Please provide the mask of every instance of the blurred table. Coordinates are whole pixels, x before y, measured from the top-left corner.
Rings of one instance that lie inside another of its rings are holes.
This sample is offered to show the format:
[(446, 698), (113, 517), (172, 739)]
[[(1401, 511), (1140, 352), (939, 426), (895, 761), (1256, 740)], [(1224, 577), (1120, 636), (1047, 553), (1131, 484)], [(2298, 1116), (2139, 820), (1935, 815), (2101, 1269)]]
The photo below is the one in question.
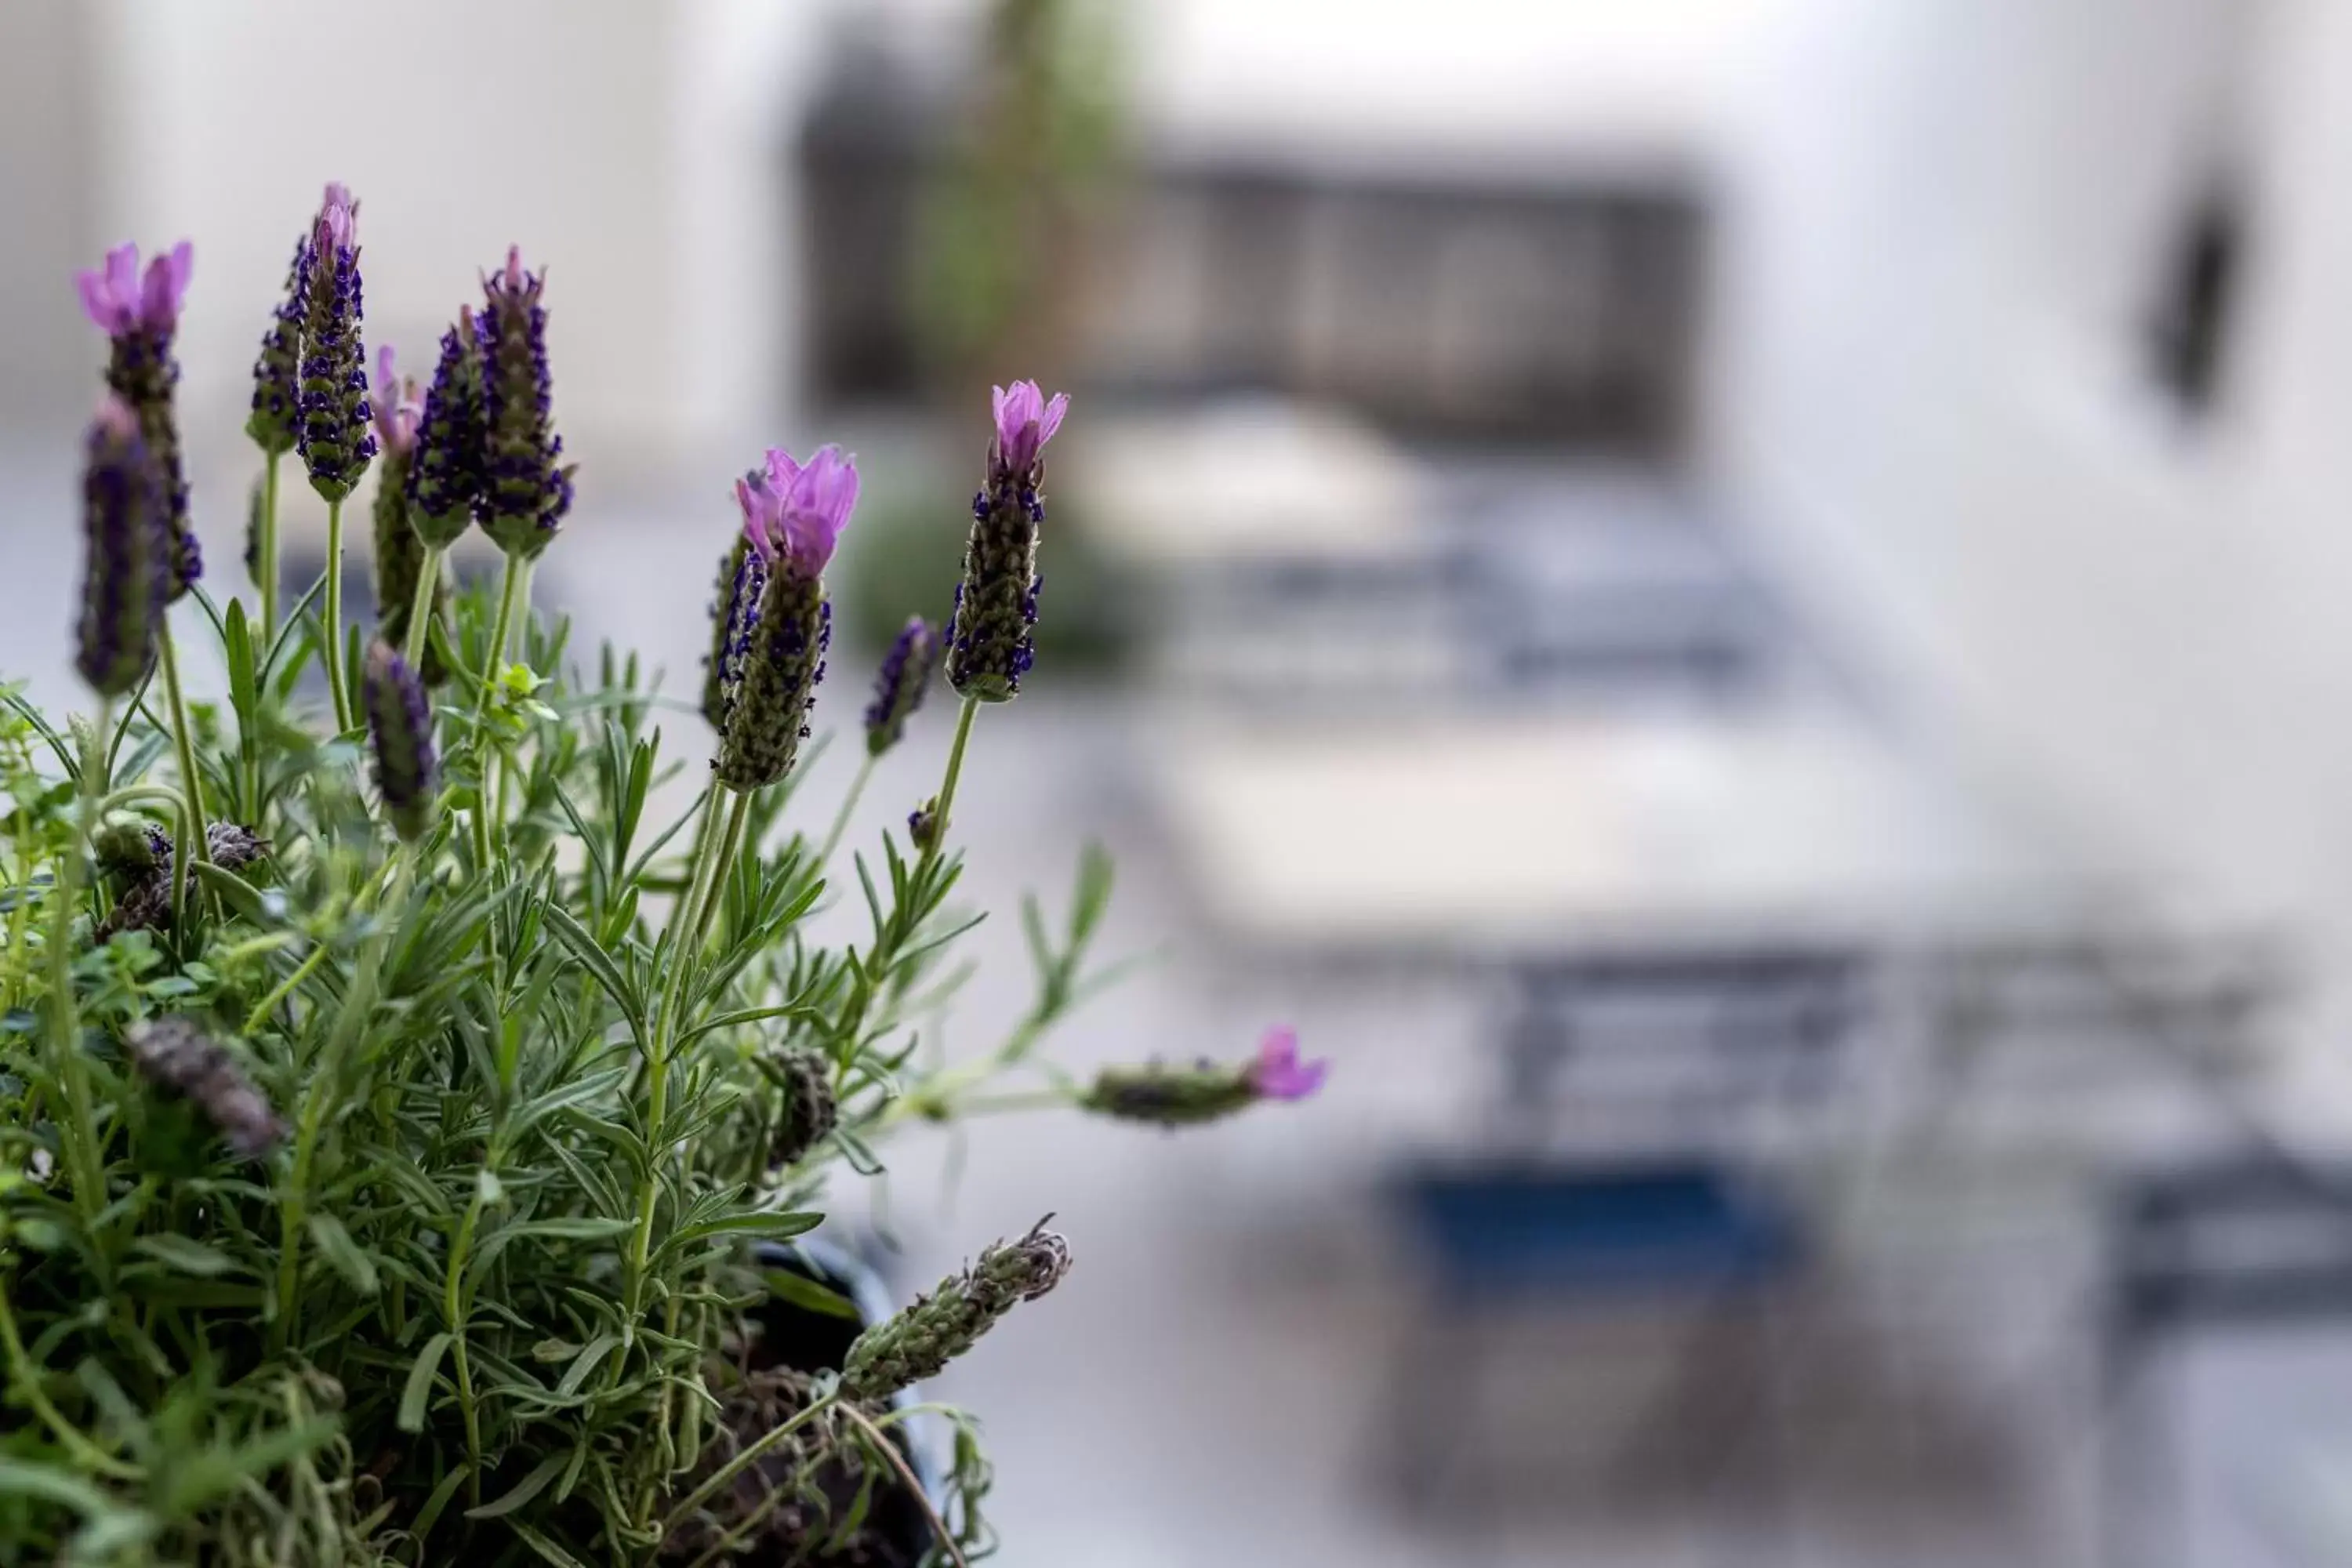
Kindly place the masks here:
[(1213, 923), (1237, 941), (1291, 949), (1348, 949), (1528, 959), (1614, 946), (1712, 945), (1751, 940), (1883, 941), (1896, 933), (2058, 916), (2113, 905), (2113, 890), (2032, 832), (1996, 816), (1854, 725), (1829, 718), (1710, 715), (1434, 722), (1324, 733), (1207, 728), (1175, 733), (1150, 771), (1194, 892)]
[(1055, 478), (1081, 527), (1110, 553), (1134, 565), (1161, 569), (1313, 560), (1376, 563), (1412, 558), (1423, 547), (1423, 523), (1431, 501), (1423, 468), (1368, 426), (1341, 413), (1272, 399), (1238, 399), (1178, 413), (1126, 416), (1090, 431), (1084, 447)]

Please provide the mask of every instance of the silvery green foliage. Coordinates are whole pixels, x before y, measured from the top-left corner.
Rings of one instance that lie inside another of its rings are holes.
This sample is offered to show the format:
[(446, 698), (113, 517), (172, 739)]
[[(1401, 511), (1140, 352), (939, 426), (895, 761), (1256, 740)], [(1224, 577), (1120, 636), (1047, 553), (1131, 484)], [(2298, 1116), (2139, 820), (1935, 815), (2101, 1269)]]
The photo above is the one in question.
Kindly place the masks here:
[[(803, 810), (792, 793), (823, 758), (746, 796), (737, 850), (716, 870), (697, 942), (677, 913), (706, 824), (709, 734), (619, 651), (574, 658), (562, 620), (531, 619), (475, 727), (457, 702), (435, 713), (438, 773), (427, 779), (403, 728), (389, 773), (299, 689), (316, 648), (299, 615), (268, 645), (233, 602), (189, 663), (226, 669), (194, 743), (216, 836), (181, 919), (117, 920), (172, 861), (173, 753), (145, 705), (116, 704), (109, 731), (45, 715), (14, 691), (0, 714), (0, 1562), (319, 1565), (652, 1562), (691, 1540), (719, 1544), (759, 1510), (728, 1458), (767, 1435), (724, 1429), (719, 1413), (764, 1409), (745, 1367), (746, 1310), (766, 1289), (752, 1248), (817, 1226), (837, 1172), (875, 1173), (898, 1131), (946, 1118), (1018, 1068), (1076, 998), (1109, 874), (1090, 854), (1066, 925), (1030, 917), (1040, 975), (1037, 1002), (1002, 1047), (950, 1070), (919, 1068), (914, 1044), (959, 977), (958, 853), (890, 837), (821, 868), (811, 848), (831, 808)], [(853, 1539), (858, 1525), (812, 1477), (898, 1485), (832, 1373), (817, 1373), (796, 1411), (825, 1410), (775, 1449), (808, 1455), (774, 1481), (797, 1549)], [(943, 1516), (966, 1549), (982, 1544), (986, 1459), (960, 1417)], [(458, 669), (491, 668), (488, 587), (457, 595), (447, 630)], [(845, 889), (869, 918), (854, 946), (825, 945), (805, 928), (811, 909)], [(418, 725), (408, 691), (382, 688), (381, 718)], [(817, 1085), (831, 1093), (830, 1129), (812, 1137)], [(944, 759), (944, 726), (908, 737)], [(899, 1418), (877, 1404), (856, 1408), (878, 1430)], [(470, 829), (488, 800), (486, 859)]]

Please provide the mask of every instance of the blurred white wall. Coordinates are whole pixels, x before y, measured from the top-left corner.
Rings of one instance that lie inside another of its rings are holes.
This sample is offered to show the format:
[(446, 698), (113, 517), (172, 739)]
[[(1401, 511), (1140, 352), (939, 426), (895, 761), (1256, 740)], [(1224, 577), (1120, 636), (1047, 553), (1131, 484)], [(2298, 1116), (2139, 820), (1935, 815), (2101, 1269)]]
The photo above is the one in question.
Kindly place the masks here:
[[(1979, 756), (2009, 759), (2071, 803), (2082, 823), (2169, 862), (2233, 900), (2307, 919), (2334, 954), (2352, 955), (2352, 453), (2351, 187), (2340, 167), (2352, 127), (2352, 9), (2332, 0), (1790, 1), (1770, 59), (1757, 62), (1735, 155), (1712, 425), (1718, 473), (1803, 584)], [(2209, 428), (2187, 432), (2144, 380), (2137, 358), (2170, 221), (2216, 145), (2238, 134), (2256, 199), (2247, 315), (2221, 409)]]
[(182, 350), (192, 437), (202, 447), (233, 447), (252, 354), (294, 244), (327, 178), (345, 179), (362, 200), (370, 344), (389, 340), (423, 369), (443, 326), (511, 240), (548, 268), (559, 421), (593, 466), (583, 483), (656, 467), (767, 426), (784, 391), (793, 275), (786, 225), (790, 171), (778, 142), (796, 121), (811, 23), (825, 10), (717, 0), (647, 5), (630, 0), (417, 0), (396, 10), (284, 0), (97, 0), (86, 12), (98, 68), (89, 101), (97, 236), (196, 239), (199, 258)]
[(56, 388), (83, 363), (83, 332), (69, 279), (89, 229), (89, 195), (98, 160), (86, 137), (85, 110), (92, 79), (85, 27), (67, 0), (22, 0), (0, 6), (0, 208), (13, 231), (0, 250), (0, 426), (71, 425), (87, 410), (58, 411)]

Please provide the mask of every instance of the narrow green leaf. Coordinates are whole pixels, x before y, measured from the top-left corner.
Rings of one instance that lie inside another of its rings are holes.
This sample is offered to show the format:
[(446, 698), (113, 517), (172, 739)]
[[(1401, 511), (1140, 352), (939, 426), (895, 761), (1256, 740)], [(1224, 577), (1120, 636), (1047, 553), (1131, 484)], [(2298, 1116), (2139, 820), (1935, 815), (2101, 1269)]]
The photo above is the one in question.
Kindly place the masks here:
[(225, 637), (230, 699), (246, 745), (251, 746), (257, 706), (257, 682), (252, 638), (242, 600), (232, 600), (226, 617)]
[(528, 1503), (554, 1480), (568, 1460), (568, 1455), (559, 1454), (544, 1459), (510, 1489), (495, 1500), (466, 1510), (465, 1517), (478, 1520), (498, 1518), (512, 1512)]
[(823, 1222), (822, 1213), (790, 1211), (764, 1211), (725, 1216), (683, 1226), (670, 1234), (664, 1246), (676, 1247), (718, 1236), (745, 1236), (781, 1241), (805, 1233)]
[(310, 1217), (306, 1225), (321, 1255), (352, 1288), (366, 1295), (375, 1295), (380, 1286), (373, 1261), (360, 1248), (338, 1217), (329, 1214), (318, 1214)]
[(204, 859), (191, 861), (189, 868), (205, 887), (215, 891), (235, 912), (257, 925), (271, 926), (282, 924), (283, 921), (271, 918), (268, 902), (260, 892), (235, 873), (221, 868)]
[(408, 1528), (420, 1545), (458, 1489), (472, 1473), (471, 1464), (460, 1460), (435, 1488)]
[(560, 906), (550, 903), (544, 910), (550, 928), (619, 1005), (626, 1016), (642, 1030), (644, 1008), (634, 989), (616, 964), (576, 918)]
[(173, 1233), (139, 1237), (133, 1244), (134, 1250), (154, 1258), (181, 1272), (208, 1278), (236, 1271), (238, 1266), (232, 1258), (210, 1246)]
[(508, 1526), (528, 1547), (556, 1568), (586, 1568), (579, 1560), (530, 1527), (518, 1521), (509, 1520)]
[(446, 1331), (435, 1334), (426, 1343), (411, 1367), (397, 1412), (396, 1424), (400, 1430), (414, 1434), (423, 1431), (434, 1380), (441, 1360), (453, 1342), (453, 1335)]
[(621, 1343), (620, 1335), (609, 1331), (600, 1335), (581, 1350), (558, 1383), (556, 1391), (559, 1394), (569, 1395), (577, 1392), (580, 1386), (611, 1352)]
[(782, 1269), (771, 1269), (762, 1271), (762, 1279), (771, 1295), (788, 1304), (819, 1315), (856, 1321), (862, 1321), (862, 1314), (855, 1303), (837, 1292), (802, 1275)]
[(814, 1009), (803, 1005), (786, 1005), (740, 1009), (708, 1019), (681, 1034), (679, 1043), (683, 1044), (720, 1029), (776, 1017), (788, 1017), (803, 1022), (820, 1022), (823, 1015)]

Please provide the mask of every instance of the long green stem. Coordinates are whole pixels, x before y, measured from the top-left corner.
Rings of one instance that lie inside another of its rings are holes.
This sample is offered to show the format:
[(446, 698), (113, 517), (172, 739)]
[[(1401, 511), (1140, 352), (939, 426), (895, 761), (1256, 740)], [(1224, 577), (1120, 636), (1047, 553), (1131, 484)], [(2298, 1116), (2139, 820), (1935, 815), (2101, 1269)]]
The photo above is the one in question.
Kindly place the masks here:
[(723, 902), (727, 880), (742, 852), (751, 797), (749, 794), (734, 794), (702, 900), (688, 931), (688, 942), (686, 952), (698, 958), (707, 942), (711, 924)]
[(838, 1395), (829, 1395), (813, 1402), (738, 1453), (671, 1509), (664, 1521), (666, 1530), (681, 1522), (743, 1471), (836, 1404)]
[(923, 852), (919, 865), (927, 866), (938, 858), (945, 842), (950, 824), (952, 807), (972, 726), (980, 703), (978, 697), (967, 697), (962, 702), (941, 789), (937, 799), (935, 819), (929, 845)]
[(877, 759), (870, 752), (862, 761), (850, 788), (841, 804), (815, 859), (816, 869), (822, 872), (837, 848), (869, 780)]
[(181, 776), (184, 833), (173, 859), (172, 908), (175, 929), (179, 929), (187, 906), (186, 890), (193, 861), (207, 857), (206, 817), (194, 748), (175, 650), (175, 641), (167, 625), (162, 636), (160, 662)]
[(443, 1304), (446, 1321), (452, 1338), (453, 1363), (471, 1468), (467, 1483), (470, 1500), (478, 1504), (480, 1497), (479, 1479), (482, 1458), (478, 1410), (471, 1379), (467, 1330), (469, 1310), (463, 1299), (462, 1281), (484, 1203), (484, 1185), (479, 1180), (446, 1258)]
[[(725, 842), (746, 797), (738, 795), (727, 826), (702, 835), (685, 901), (673, 910), (669, 974), (646, 1046), (648, 1159), (637, 1196), (637, 1215), (627, 1262), (625, 1289), (630, 1319), (634, 1321), (641, 1310), (662, 1161), (661, 1127), (667, 1118), (670, 1046), (675, 1037), (690, 953), (698, 949), (698, 923), (703, 904), (709, 898)], [(707, 816), (719, 810), (718, 785), (704, 805)]]
[(499, 604), (490, 640), (486, 649), (481, 680), (473, 714), (472, 730), (478, 760), (477, 799), (473, 820), (473, 837), (478, 868), (488, 869), (491, 846), (491, 816), (496, 798), (494, 776), (498, 753), (487, 731), (487, 714), (501, 671), (524, 571), (520, 555), (510, 553), (506, 557)]
[(442, 574), (445, 549), (439, 544), (427, 544), (419, 568), (416, 590), (411, 605), (403, 651), (404, 659), (413, 668), (418, 667), (425, 649), (436, 596)]
[(339, 733), (350, 731), (354, 725), (344, 679), (342, 600), (343, 545), (342, 502), (339, 500), (329, 501), (327, 557), (324, 584), (323, 634), (325, 670), (332, 690), (332, 702)]
[(52, 890), (57, 900), (48, 942), (53, 1029), (54, 1069), (66, 1092), (69, 1113), (59, 1130), (74, 1186), (75, 1204), (92, 1234), (89, 1238), (96, 1254), (95, 1223), (109, 1203), (96, 1139), (94, 1104), (82, 1056), (71, 971), (73, 918), (80, 900), (84, 853), (98, 822), (98, 805), (103, 785), (105, 738), (111, 728), (111, 699), (102, 698), (86, 745), (81, 775), (81, 806), (76, 840), (62, 858)]
[(260, 516), (257, 522), (255, 568), (261, 602), (261, 647), (267, 649), (274, 644), (279, 605), (279, 562), (278, 525), (279, 468), (283, 453), (272, 451), (267, 456)]

